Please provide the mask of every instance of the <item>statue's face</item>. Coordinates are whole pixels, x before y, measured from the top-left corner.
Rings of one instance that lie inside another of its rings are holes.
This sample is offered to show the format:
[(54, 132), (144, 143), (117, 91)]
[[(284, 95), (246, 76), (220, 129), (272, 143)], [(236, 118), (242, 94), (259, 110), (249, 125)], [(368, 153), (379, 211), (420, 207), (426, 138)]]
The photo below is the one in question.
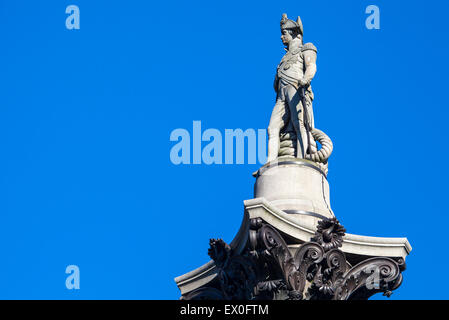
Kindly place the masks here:
[(293, 38), (292, 37), (289, 31), (285, 29), (283, 30), (282, 31), (281, 39), (283, 43), (283, 44), (287, 46)]

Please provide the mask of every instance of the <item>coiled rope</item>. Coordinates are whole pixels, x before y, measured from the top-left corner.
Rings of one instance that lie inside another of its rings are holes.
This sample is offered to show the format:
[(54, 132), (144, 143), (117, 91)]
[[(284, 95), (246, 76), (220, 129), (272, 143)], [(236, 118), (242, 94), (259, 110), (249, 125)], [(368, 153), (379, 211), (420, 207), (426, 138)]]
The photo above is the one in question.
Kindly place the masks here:
[(312, 129), (311, 133), (315, 141), (317, 141), (321, 144), (321, 148), (317, 152), (310, 155), (309, 156), (312, 161), (323, 163), (327, 163), (327, 161), (332, 153), (333, 149), (333, 144), (330, 138), (322, 131), (318, 129), (314, 128), (315, 129)]

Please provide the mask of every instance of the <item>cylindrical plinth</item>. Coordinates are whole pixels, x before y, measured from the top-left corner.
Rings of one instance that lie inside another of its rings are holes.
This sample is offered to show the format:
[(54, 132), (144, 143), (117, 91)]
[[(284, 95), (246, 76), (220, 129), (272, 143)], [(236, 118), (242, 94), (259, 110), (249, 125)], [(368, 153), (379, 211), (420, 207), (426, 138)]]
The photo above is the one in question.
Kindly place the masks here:
[(313, 162), (306, 160), (287, 157), (289, 158), (280, 158), (263, 166), (257, 173), (254, 193), (256, 198), (265, 198), (273, 205), (279, 209), (291, 215), (304, 226), (314, 227), (317, 221), (326, 218), (330, 218), (335, 217), (330, 207), (329, 192), (329, 186), (326, 176), (319, 166)]

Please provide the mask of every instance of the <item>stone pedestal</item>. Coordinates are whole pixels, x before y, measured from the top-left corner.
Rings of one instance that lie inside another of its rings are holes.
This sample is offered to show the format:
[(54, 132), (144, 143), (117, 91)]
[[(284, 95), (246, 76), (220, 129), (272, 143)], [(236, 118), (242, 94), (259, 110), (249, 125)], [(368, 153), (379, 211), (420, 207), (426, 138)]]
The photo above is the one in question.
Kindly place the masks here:
[(402, 273), (405, 269), (405, 259), (412, 249), (406, 238), (390, 238), (370, 237), (348, 234), (335, 217), (330, 205), (329, 186), (322, 166), (306, 160), (291, 158), (281, 158), (277, 161), (269, 163), (255, 173), (256, 180), (254, 188), (255, 198), (244, 202), (245, 207), (243, 221), (238, 234), (229, 245), (220, 239), (210, 241), (209, 255), (213, 260), (201, 267), (175, 279), (182, 295), (180, 299), (193, 300), (199, 299), (252, 300), (262, 299), (293, 300), (336, 300), (367, 299), (374, 294), (381, 292), (388, 296), (402, 284)]
[(300, 224), (309, 228), (313, 229), (320, 220), (327, 218), (335, 218), (334, 214), (331, 209), (330, 204), (329, 185), (325, 174), (322, 169), (316, 163), (306, 160), (289, 157), (285, 157), (269, 163), (264, 166), (255, 174), (256, 180), (254, 188), (254, 198), (263, 198), (270, 202), (271, 205), (290, 215), (291, 218)]

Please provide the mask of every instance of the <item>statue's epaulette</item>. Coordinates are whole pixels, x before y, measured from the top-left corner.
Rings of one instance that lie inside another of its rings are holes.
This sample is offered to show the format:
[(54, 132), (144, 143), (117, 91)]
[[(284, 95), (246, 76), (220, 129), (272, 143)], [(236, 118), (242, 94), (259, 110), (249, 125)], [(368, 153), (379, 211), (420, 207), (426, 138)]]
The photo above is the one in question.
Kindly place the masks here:
[(303, 45), (302, 49), (303, 53), (304, 51), (311, 50), (317, 52), (317, 48), (311, 43), (307, 43)]

